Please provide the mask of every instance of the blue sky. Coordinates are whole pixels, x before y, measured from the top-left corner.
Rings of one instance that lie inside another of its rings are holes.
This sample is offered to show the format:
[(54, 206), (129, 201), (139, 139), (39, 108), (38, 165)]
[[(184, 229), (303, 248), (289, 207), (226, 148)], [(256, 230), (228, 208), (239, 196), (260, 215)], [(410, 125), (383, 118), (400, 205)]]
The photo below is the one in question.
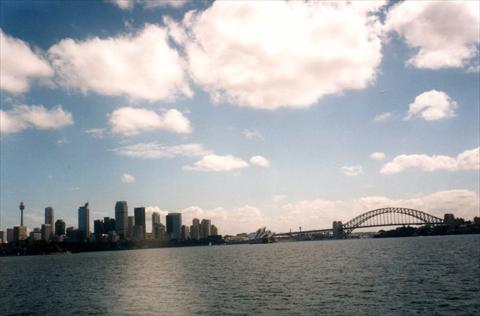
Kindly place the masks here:
[(77, 208), (89, 200), (93, 218), (113, 215), (116, 200), (127, 200), (130, 208), (147, 205), (149, 213), (160, 210), (162, 217), (169, 211), (182, 211), (188, 223), (194, 216), (211, 218), (222, 234), (252, 231), (263, 225), (278, 231), (297, 227), (328, 228), (333, 220), (346, 220), (363, 211), (385, 206), (408, 206), (440, 216), (447, 211), (470, 218), (479, 215), (479, 8), (476, 2), (332, 3), (273, 2), (226, 2), (142, 1), (124, 2), (80, 1), (74, 2), (2, 1), (0, 26), (2, 31), (1, 60), (0, 229), (18, 224), (18, 202), (26, 202), (26, 224), (31, 228), (41, 225), (45, 206), (54, 206), (57, 218), (64, 218), (69, 226), (77, 226)]

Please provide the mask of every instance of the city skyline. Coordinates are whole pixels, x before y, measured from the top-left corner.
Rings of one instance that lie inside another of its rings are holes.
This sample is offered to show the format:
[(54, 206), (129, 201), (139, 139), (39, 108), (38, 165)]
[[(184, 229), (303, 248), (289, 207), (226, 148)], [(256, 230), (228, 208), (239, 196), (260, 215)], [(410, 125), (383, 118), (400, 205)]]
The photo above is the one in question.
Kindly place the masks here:
[[(151, 214), (181, 213), (185, 222), (208, 217), (225, 234), (251, 232), (264, 225), (273, 231), (329, 227), (334, 220), (347, 220), (365, 211), (386, 206), (410, 207), (440, 216), (447, 212), (470, 219), (480, 213), (479, 137), (480, 115), (478, 35), (479, 14), (474, 2), (450, 2), (442, 4), (376, 2), (369, 6), (324, 3), (278, 2), (272, 4), (245, 2), (237, 4), (177, 1), (177, 5), (146, 6), (145, 2), (95, 1), (64, 3), (62, 2), (1, 2), (1, 44), (0, 231), (19, 224), (18, 201), (25, 201), (24, 226), (39, 227), (45, 220), (44, 209), (51, 205), (54, 219), (76, 224), (78, 207), (89, 200), (89, 226), (95, 219), (116, 216), (115, 201), (129, 201), (129, 216), (134, 215), (134, 207), (145, 207), (145, 230), (151, 232)], [(435, 44), (440, 38), (451, 44), (447, 50)], [(23, 57), (22, 67), (13, 67), (19, 55)], [(453, 23), (446, 25), (441, 17), (448, 17)], [(110, 57), (118, 67), (108, 66)]]

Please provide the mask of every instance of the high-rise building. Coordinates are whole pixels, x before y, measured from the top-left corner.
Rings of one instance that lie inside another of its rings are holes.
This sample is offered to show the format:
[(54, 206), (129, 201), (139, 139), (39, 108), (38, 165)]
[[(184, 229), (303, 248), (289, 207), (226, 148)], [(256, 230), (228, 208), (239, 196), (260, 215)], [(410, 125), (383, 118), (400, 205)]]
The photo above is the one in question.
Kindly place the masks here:
[(128, 216), (127, 221), (127, 239), (129, 239), (133, 237), (134, 231), (134, 216)]
[(107, 217), (104, 217), (103, 227), (106, 234), (110, 233), (112, 231), (116, 231), (116, 223), (115, 219)]
[(55, 223), (55, 235), (57, 236), (61, 236), (66, 234), (66, 224), (62, 219), (58, 219)]
[(15, 241), (14, 240), (14, 235), (13, 230), (14, 232), (13, 228), (7, 228), (6, 231), (6, 236), (7, 234), (6, 239), (8, 243)]
[(211, 225), (211, 235), (214, 236), (218, 235), (218, 230), (216, 226), (215, 225)]
[(90, 223), (89, 210), (89, 206), (88, 202), (83, 206), (78, 209), (78, 231), (80, 235), (81, 236), (79, 236), (81, 240), (88, 240), (90, 236)]
[(157, 212), (153, 212), (152, 215), (152, 234), (153, 232), (156, 224), (160, 224), (161, 222), (160, 214)]
[(181, 232), (182, 220), (181, 213), (169, 213), (166, 217), (167, 234), (168, 234), (170, 239), (174, 239), (178, 241), (180, 240), (181, 236)]
[(207, 237), (211, 235), (211, 221), (208, 219), (202, 219), (200, 226), (200, 238), (202, 239), (209, 238)]
[(0, 244), (3, 243), (5, 243), (6, 242), (5, 237), (4, 231), (0, 231)]
[(45, 224), (50, 224), (52, 228), (53, 226), (54, 228), (54, 211), (53, 207), (46, 207), (45, 210)]
[(117, 201), (115, 207), (115, 214), (116, 230), (121, 240), (122, 239), (126, 239), (129, 237), (128, 230), (128, 206), (126, 201)]
[(46, 241), (50, 241), (52, 237), (52, 226), (49, 224), (42, 224), (41, 227), (41, 236), (42, 240)]
[(192, 222), (192, 224), (190, 230), (191, 239), (194, 240), (199, 240), (200, 238), (200, 223), (199, 219), (195, 218), (194, 218)]
[(135, 239), (140, 240), (141, 240), (145, 239), (146, 233), (146, 226), (145, 211), (145, 207), (136, 207), (138, 208), (134, 208), (135, 224)]
[(37, 241), (42, 239), (41, 229), (37, 227), (38, 228), (33, 228), (33, 232), (32, 230), (29, 235), (30, 240), (34, 240)]
[(166, 231), (165, 227), (162, 223), (158, 223), (154, 225), (154, 230), (152, 231), (153, 239), (158, 240), (162, 240), (162, 241), (166, 239)]
[(18, 241), (27, 239), (27, 231), (26, 226), (14, 226), (13, 231), (13, 241)]
[(189, 227), (185, 225), (182, 225), (181, 228), (181, 239), (182, 241), (189, 240), (190, 238), (190, 234)]

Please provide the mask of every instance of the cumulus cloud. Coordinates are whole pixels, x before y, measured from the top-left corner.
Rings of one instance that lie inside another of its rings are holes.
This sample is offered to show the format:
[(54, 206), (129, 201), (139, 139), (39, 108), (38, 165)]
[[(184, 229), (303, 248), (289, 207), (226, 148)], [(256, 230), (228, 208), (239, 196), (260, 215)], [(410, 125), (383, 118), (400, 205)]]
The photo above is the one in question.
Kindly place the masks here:
[(196, 157), (208, 155), (212, 152), (207, 150), (200, 144), (193, 143), (169, 146), (154, 142), (148, 143), (141, 143), (120, 147), (113, 150), (116, 153), (120, 155), (136, 158), (147, 159), (169, 159), (177, 157)]
[(413, 103), (410, 104), (408, 113), (405, 119), (409, 119), (416, 116), (419, 116), (428, 121), (445, 119), (450, 118), (455, 116), (455, 110), (457, 107), (457, 103), (452, 99), (444, 92), (435, 90), (429, 90), (431, 91), (424, 92), (416, 97)]
[(340, 169), (342, 173), (348, 176), (357, 176), (363, 174), (363, 170), (362, 166), (358, 165), (353, 165), (355, 166), (344, 166)]
[(250, 163), (250, 164), (266, 168), (270, 166), (270, 164), (269, 160), (262, 156), (258, 155), (251, 157), (249, 161)]
[(136, 135), (141, 132), (156, 130), (165, 130), (177, 133), (190, 133), (192, 130), (189, 120), (182, 113), (175, 109), (171, 109), (161, 114), (158, 114), (154, 111), (142, 108), (122, 107), (111, 113), (109, 120), (112, 128), (112, 132), (126, 136)]
[(200, 160), (191, 165), (184, 166), (184, 170), (199, 171), (203, 171), (207, 172), (209, 171), (216, 172), (229, 171), (236, 170), (248, 167), (250, 165), (245, 161), (231, 155), (222, 155), (210, 154), (205, 156)]
[(126, 34), (109, 38), (101, 38), (95, 37), (82, 41), (78, 41), (68, 38), (61, 41), (49, 49), (49, 57), (56, 72), (56, 79), (61, 86), (79, 90), (84, 93), (91, 92), (109, 96), (126, 96), (131, 98), (153, 101), (172, 100), (180, 96), (193, 96), (188, 83), (184, 63), (176, 50), (169, 45), (167, 32), (164, 28), (154, 25), (146, 25), (138, 34)]
[(142, 6), (147, 9), (151, 9), (161, 7), (172, 7), (177, 8), (181, 7), (186, 4), (187, 0), (110, 0), (109, 2), (113, 3), (121, 9), (126, 10), (131, 10), (136, 5)]
[(395, 157), (392, 161), (385, 164), (379, 173), (389, 175), (399, 173), (410, 168), (418, 168), (424, 171), (428, 171), (430, 172), (438, 170), (454, 171), (465, 170), (480, 170), (480, 147), (478, 147), (473, 149), (464, 151), (455, 157), (453, 157), (442, 155), (435, 155), (431, 156), (424, 154), (400, 155)]
[(121, 182), (126, 184), (130, 184), (135, 182), (135, 177), (130, 174), (126, 173), (124, 174), (123, 174), (121, 178)]
[(71, 113), (63, 110), (61, 106), (50, 109), (45, 108), (43, 105), (17, 105), (9, 110), (0, 110), (0, 134), (7, 134), (16, 133), (29, 128), (44, 129), (58, 129), (73, 124), (73, 118)]
[(375, 152), (370, 155), (371, 160), (372, 159), (377, 160), (383, 160), (385, 158), (385, 154), (382, 152)]
[(275, 109), (281, 107), (302, 108), (309, 107), (325, 95), (340, 93), (349, 89), (363, 89), (375, 80), (377, 69), (381, 61), (381, 24), (377, 15), (385, 2), (358, 3), (354, 2), (288, 1), (265, 2), (261, 1), (247, 1), (232, 3), (217, 0), (205, 11), (194, 11), (187, 13), (180, 26), (170, 19), (165, 20), (174, 39), (183, 45), (189, 64), (190, 73), (195, 82), (205, 89), (214, 101), (226, 101), (238, 105), (264, 109)]
[(374, 209), (386, 207), (405, 207), (420, 210), (442, 218), (445, 213), (454, 213), (456, 217), (461, 217), (472, 220), (474, 216), (477, 216), (480, 208), (480, 198), (478, 194), (472, 191), (457, 189), (455, 190), (446, 190), (433, 193), (412, 198), (402, 199), (396, 199), (380, 196), (372, 196), (360, 198), (354, 201), (353, 206), (355, 210), (355, 215)]
[(405, 40), (408, 46), (416, 49), (416, 54), (407, 63), (418, 68), (438, 69), (452, 67), (468, 67), (476, 58), (478, 61), (478, 45), (480, 41), (480, 30), (478, 26), (480, 22), (478, 5), (477, 1), (403, 1), (398, 3), (387, 13), (386, 26), (388, 30), (394, 31)]
[(387, 120), (392, 117), (392, 113), (388, 112), (384, 112), (374, 117), (373, 121), (376, 122), (382, 122)]
[(47, 61), (41, 55), (38, 49), (33, 50), (28, 44), (21, 40), (10, 36), (5, 33), (0, 28), (0, 90), (12, 93), (21, 93), (26, 92), (29, 88), (31, 81), (35, 79), (47, 78), (53, 75), (53, 71)]

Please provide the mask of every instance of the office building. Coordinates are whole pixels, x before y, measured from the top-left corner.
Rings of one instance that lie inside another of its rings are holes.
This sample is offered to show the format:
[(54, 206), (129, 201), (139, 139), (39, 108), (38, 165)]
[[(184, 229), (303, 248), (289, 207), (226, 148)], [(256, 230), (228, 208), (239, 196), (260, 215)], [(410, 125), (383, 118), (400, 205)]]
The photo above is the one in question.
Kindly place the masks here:
[(153, 239), (158, 240), (162, 240), (162, 241), (167, 239), (166, 236), (166, 231), (165, 227), (162, 223), (158, 223), (154, 225), (154, 230), (152, 231)]
[(145, 207), (136, 207), (138, 208), (134, 208), (134, 213), (135, 219), (134, 217), (135, 229), (135, 239), (140, 240), (141, 240), (145, 239), (146, 233), (146, 226), (145, 211)]
[(54, 209), (51, 207), (46, 207), (45, 210), (45, 222), (43, 223), (51, 225), (51, 227), (54, 227)]
[(129, 239), (133, 237), (134, 231), (134, 216), (128, 216), (127, 221), (127, 239)]
[(205, 239), (212, 234), (211, 233), (211, 221), (208, 219), (204, 219), (201, 221), (200, 228), (200, 237), (201, 239)]
[(6, 241), (5, 239), (5, 235), (4, 231), (0, 231), (0, 244), (3, 243), (7, 242)]
[(200, 223), (199, 219), (195, 218), (194, 218), (191, 225), (190, 230), (191, 239), (194, 240), (199, 240), (200, 238)]
[(126, 239), (129, 237), (128, 230), (128, 206), (126, 201), (117, 201), (115, 207), (115, 216), (116, 230), (121, 240), (122, 239)]
[(7, 228), (6, 231), (6, 239), (8, 243), (13, 242), (14, 240), (13, 228)]
[(24, 226), (15, 226), (13, 229), (13, 241), (17, 241), (26, 240), (27, 238), (27, 228)]
[(104, 217), (103, 226), (104, 232), (108, 234), (109, 233), (112, 231), (116, 231), (116, 223), (115, 219), (107, 217)]
[(42, 240), (46, 241), (50, 241), (52, 237), (52, 226), (49, 224), (42, 224), (41, 227), (41, 236)]
[(160, 224), (161, 222), (160, 218), (160, 214), (157, 212), (153, 212), (152, 215), (152, 233), (154, 232), (155, 226), (156, 224)]
[(179, 241), (181, 236), (181, 232), (182, 220), (181, 213), (169, 213), (166, 217), (166, 225), (167, 233), (170, 239), (173, 239)]
[(89, 210), (89, 206), (88, 202), (83, 206), (78, 209), (78, 228), (79, 238), (82, 240), (88, 240), (90, 236), (90, 223)]
[(218, 235), (218, 230), (216, 226), (215, 225), (211, 225), (211, 236), (214, 236)]
[(30, 240), (37, 241), (42, 239), (41, 230), (41, 229), (37, 227), (38, 228), (33, 228), (33, 231), (30, 232), (29, 237)]
[(66, 224), (62, 219), (58, 219), (55, 223), (55, 235), (57, 236), (61, 236), (66, 234)]

